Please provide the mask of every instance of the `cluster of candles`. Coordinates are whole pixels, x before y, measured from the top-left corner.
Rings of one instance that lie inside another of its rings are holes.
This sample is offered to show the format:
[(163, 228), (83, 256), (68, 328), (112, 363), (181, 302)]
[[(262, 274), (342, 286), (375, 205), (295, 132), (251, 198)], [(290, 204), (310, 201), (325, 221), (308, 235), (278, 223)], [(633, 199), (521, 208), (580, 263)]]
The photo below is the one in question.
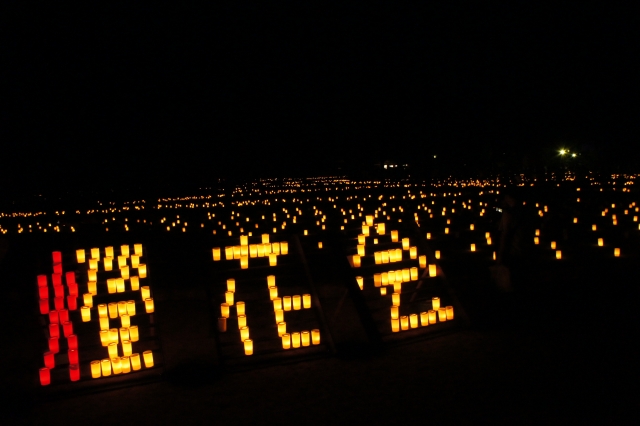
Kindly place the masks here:
[(390, 309), (391, 313), (391, 326), (392, 332), (398, 332), (402, 330), (407, 330), (450, 320), (454, 320), (454, 311), (453, 306), (440, 307), (440, 298), (436, 297), (432, 298), (432, 309), (418, 314), (414, 313), (407, 315), (400, 316), (399, 312), (400, 308), (400, 294), (395, 292), (392, 296), (392, 305)]
[[(262, 234), (262, 243), (258, 244), (248, 244), (248, 236), (244, 235), (240, 236), (240, 245), (230, 246), (226, 246), (224, 249), (226, 260), (240, 260), (241, 269), (249, 269), (249, 258), (253, 258), (268, 257), (270, 266), (276, 266), (278, 255), (288, 255), (288, 242), (286, 241), (269, 243), (270, 238), (269, 234)], [(212, 249), (213, 261), (221, 261), (221, 247), (216, 247)]]
[(66, 287), (62, 279), (63, 274), (62, 253), (56, 250), (52, 254), (53, 262), (53, 273), (51, 277), (51, 287), (53, 291), (53, 299), (54, 305), (52, 310), (50, 302), (50, 292), (49, 279), (47, 275), (37, 275), (37, 281), (40, 313), (47, 316), (48, 322), (48, 350), (44, 352), (44, 366), (39, 371), (40, 384), (44, 386), (51, 384), (51, 375), (50, 371), (56, 367), (56, 355), (60, 353), (60, 339), (66, 340), (68, 368), (70, 381), (80, 381), (80, 375), (78, 345), (78, 338), (74, 331), (73, 323), (70, 317), (70, 311), (77, 311), (78, 285), (75, 279), (75, 272), (69, 271), (64, 274)]
[[(41, 314), (49, 316), (49, 349), (44, 355), (45, 367), (40, 370), (40, 381), (43, 386), (51, 383), (50, 370), (56, 366), (56, 355), (60, 350), (60, 325), (67, 342), (67, 357), (69, 365), (70, 378), (73, 382), (80, 380), (80, 360), (78, 352), (78, 338), (73, 332), (73, 324), (69, 317), (69, 311), (80, 311), (81, 322), (90, 322), (92, 317), (97, 318), (101, 345), (107, 348), (109, 357), (104, 359), (90, 362), (91, 376), (95, 378), (127, 373), (141, 369), (143, 361), (146, 368), (154, 367), (153, 353), (149, 350), (143, 352), (141, 357), (139, 353), (133, 353), (132, 343), (139, 340), (138, 325), (131, 325), (131, 320), (136, 314), (136, 300), (128, 300), (94, 305), (94, 299), (106, 284), (106, 292), (110, 294), (126, 292), (127, 280), (131, 291), (139, 291), (147, 313), (154, 313), (154, 303), (149, 286), (140, 286), (140, 280), (147, 276), (147, 266), (139, 261), (142, 256), (142, 244), (134, 244), (134, 253), (130, 255), (130, 245), (121, 245), (120, 254), (117, 258), (119, 277), (100, 282), (97, 277), (100, 270), (106, 272), (113, 271), (114, 247), (106, 247), (102, 258), (100, 248), (92, 248), (88, 259), (86, 250), (80, 249), (75, 252), (78, 264), (88, 263), (86, 291), (82, 296), (82, 305), (79, 310), (77, 305), (78, 287), (74, 271), (65, 272), (66, 290), (62, 285), (62, 252), (53, 252), (53, 265), (54, 273), (51, 280), (53, 285), (55, 309), (50, 310), (48, 280), (46, 275), (38, 275), (39, 303)], [(118, 321), (118, 327), (112, 327), (111, 320)], [(137, 269), (137, 275), (133, 276), (129, 272)]]
[[(284, 312), (294, 310), (311, 309), (311, 295), (307, 294), (279, 297), (275, 275), (267, 275), (267, 286), (270, 298), (273, 304), (278, 335), (282, 340), (283, 349), (287, 349), (320, 344), (320, 329), (299, 332), (287, 333), (284, 318)], [(220, 308), (221, 315), (218, 320), (218, 331), (227, 332), (227, 320), (231, 314), (231, 307), (235, 305), (240, 339), (244, 346), (245, 355), (253, 355), (254, 351), (253, 341), (250, 336), (245, 307), (245, 303), (241, 301), (235, 301), (236, 283), (235, 278), (229, 278), (226, 283), (225, 302), (221, 303)], [(258, 248), (264, 248), (262, 256), (268, 255), (273, 256), (288, 254), (288, 242), (269, 243), (269, 234), (262, 234), (262, 244), (248, 244), (248, 237), (240, 236), (240, 245), (225, 247), (226, 260), (231, 260), (246, 257), (245, 253), (249, 253), (249, 257), (262, 257), (257, 255)], [(221, 261), (221, 248), (213, 248), (213, 261)], [(270, 262), (271, 267), (276, 265), (270, 261)]]
[[(429, 311), (407, 315), (400, 315), (400, 296), (402, 292), (402, 284), (408, 282), (419, 280), (419, 268), (428, 270), (430, 277), (435, 277), (437, 273), (436, 265), (427, 263), (427, 255), (419, 255), (416, 246), (412, 246), (409, 238), (399, 238), (398, 230), (390, 230), (390, 239), (391, 243), (401, 243), (401, 247), (387, 250), (373, 252), (375, 264), (379, 265), (402, 260), (402, 251), (410, 251), (409, 260), (418, 260), (418, 266), (389, 271), (374, 273), (373, 278), (374, 286), (380, 289), (380, 296), (387, 296), (387, 286), (393, 286), (391, 313), (391, 326), (392, 332), (397, 332), (454, 319), (453, 306), (440, 307), (440, 299), (435, 296), (432, 300), (433, 309)], [(358, 254), (351, 256), (351, 265), (358, 269), (361, 265), (361, 257), (365, 256), (366, 237), (370, 236), (370, 228), (375, 228), (379, 235), (384, 235), (386, 231), (384, 223), (374, 223), (374, 215), (367, 215), (362, 226), (362, 233), (357, 236), (357, 246)], [(364, 290), (364, 277), (357, 276), (356, 281), (360, 289)], [(440, 257), (441, 253), (437, 252), (436, 258)]]
[(227, 290), (225, 293), (225, 302), (221, 304), (221, 316), (218, 320), (218, 328), (220, 332), (227, 332), (227, 320), (230, 316), (230, 308), (235, 305), (239, 332), (240, 332), (240, 339), (244, 346), (245, 355), (253, 355), (253, 340), (250, 338), (245, 307), (245, 302), (241, 301), (234, 302), (234, 298), (236, 287), (236, 283), (234, 278), (229, 278), (227, 281)]
[[(137, 342), (139, 338), (138, 326), (131, 324), (131, 318), (136, 315), (136, 300), (131, 300), (99, 304), (94, 308), (93, 297), (97, 295), (98, 282), (97, 277), (101, 263), (103, 272), (113, 272), (113, 261), (117, 258), (117, 265), (120, 276), (106, 279), (107, 294), (122, 293), (127, 291), (127, 279), (129, 283), (129, 290), (133, 292), (139, 291), (141, 300), (144, 304), (146, 313), (151, 314), (155, 309), (154, 303), (149, 286), (140, 286), (140, 279), (147, 278), (147, 265), (140, 262), (143, 252), (142, 244), (135, 244), (133, 253), (130, 253), (130, 245), (124, 245), (120, 246), (120, 255), (114, 256), (114, 247), (106, 247), (101, 260), (101, 249), (93, 247), (90, 251), (90, 258), (86, 259), (86, 252), (83, 248), (76, 251), (76, 257), (79, 264), (88, 262), (87, 283), (88, 293), (84, 293), (84, 304), (82, 308), (82, 320), (86, 322), (91, 321), (91, 310), (96, 308), (100, 329), (100, 339), (102, 346), (107, 348), (109, 357), (101, 360), (95, 360), (90, 363), (92, 378), (106, 377), (112, 375), (124, 374), (142, 369), (139, 353), (133, 353), (132, 343)], [(151, 368), (154, 364), (152, 351), (148, 350), (143, 352), (142, 357), (145, 368)], [(110, 320), (120, 321), (119, 328), (111, 328)], [(130, 275), (135, 268), (137, 275)]]

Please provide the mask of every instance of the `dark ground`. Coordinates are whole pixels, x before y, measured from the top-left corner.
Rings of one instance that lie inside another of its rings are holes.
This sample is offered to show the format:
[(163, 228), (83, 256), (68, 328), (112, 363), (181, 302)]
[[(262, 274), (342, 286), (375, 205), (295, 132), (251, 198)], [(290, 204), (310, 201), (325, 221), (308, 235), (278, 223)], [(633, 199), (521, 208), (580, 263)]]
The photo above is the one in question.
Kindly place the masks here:
[[(452, 424), (535, 424), (578, 423), (638, 424), (638, 308), (638, 258), (606, 258), (589, 247), (558, 263), (539, 254), (528, 274), (529, 280), (513, 294), (500, 294), (492, 288), (485, 264), (460, 256), (443, 261), (443, 270), (470, 317), (470, 326), (450, 334), (384, 347), (380, 351), (368, 350), (361, 333), (343, 334), (338, 338), (355, 343), (339, 346), (337, 355), (297, 363), (271, 364), (239, 371), (226, 369), (215, 361), (215, 347), (206, 298), (206, 275), (201, 273), (203, 262), (208, 262), (210, 244), (205, 238), (173, 236), (149, 237), (146, 242), (156, 289), (158, 319), (164, 348), (165, 369), (160, 381), (93, 393), (76, 393), (49, 399), (38, 393), (36, 373), (41, 352), (37, 322), (33, 321), (33, 295), (22, 284), (30, 283), (53, 247), (53, 239), (25, 236), (9, 238), (9, 251), (0, 266), (0, 275), (5, 291), (1, 310), (5, 327), (5, 344), (2, 358), (6, 424), (57, 424), (80, 421), (96, 424), (242, 423), (325, 424), (434, 422)], [(634, 236), (627, 243), (638, 246)]]

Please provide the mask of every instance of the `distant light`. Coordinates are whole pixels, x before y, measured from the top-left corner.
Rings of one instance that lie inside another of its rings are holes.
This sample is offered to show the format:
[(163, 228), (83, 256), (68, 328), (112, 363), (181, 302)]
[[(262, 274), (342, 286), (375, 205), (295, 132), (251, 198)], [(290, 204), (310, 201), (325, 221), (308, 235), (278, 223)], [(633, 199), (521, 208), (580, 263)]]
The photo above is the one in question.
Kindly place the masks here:
[(576, 154), (574, 153), (573, 152), (572, 157), (576, 157)]
[(562, 149), (559, 151), (560, 155), (564, 155), (568, 152), (566, 150)]

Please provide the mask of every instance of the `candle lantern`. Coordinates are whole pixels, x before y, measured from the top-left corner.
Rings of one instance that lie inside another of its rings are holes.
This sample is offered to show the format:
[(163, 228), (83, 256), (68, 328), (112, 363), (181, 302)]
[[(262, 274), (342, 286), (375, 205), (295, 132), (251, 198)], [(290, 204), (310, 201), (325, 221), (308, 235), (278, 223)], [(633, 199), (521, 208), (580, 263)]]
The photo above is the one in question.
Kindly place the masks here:
[[(398, 238), (399, 238), (397, 230), (391, 230), (390, 233), (391, 237), (391, 241), (394, 242), (398, 242)], [(404, 239), (403, 240), (404, 242)]]
[(290, 311), (291, 309), (291, 297), (289, 296), (284, 296), (282, 299), (283, 307), (284, 311)]
[(402, 274), (401, 278), (402, 282), (409, 282), (411, 279), (411, 275), (409, 267), (401, 270), (402, 271), (401, 274)]
[(409, 238), (404, 238), (400, 241), (402, 241), (402, 249), (405, 250), (409, 250), (410, 241)]
[(361, 257), (358, 255), (353, 255), (352, 258), (353, 267), (355, 267), (357, 268), (361, 266)]
[(284, 350), (290, 349), (291, 345), (291, 343), (290, 334), (286, 333), (285, 333), (281, 335), (282, 345)]
[(435, 254), (435, 258), (438, 259), (440, 259), (441, 255), (441, 254), (440, 250), (436, 250), (434, 254)]
[(109, 318), (113, 319), (117, 317), (118, 317), (118, 307), (116, 302), (113, 302), (108, 304)]
[(417, 249), (417, 247), (416, 246), (412, 246), (409, 248), (410, 254), (410, 259), (412, 259), (414, 260), (418, 258)]
[(283, 309), (282, 303), (282, 299), (280, 297), (276, 297), (274, 298), (273, 299), (274, 311), (278, 310), (279, 309)]
[(556, 250), (556, 259), (561, 259), (562, 257), (562, 255), (561, 250)]
[(57, 324), (60, 322), (59, 317), (59, 312), (57, 311), (51, 311), (48, 316), (50, 324)]
[(68, 360), (70, 364), (78, 364), (79, 360), (78, 352), (77, 349), (69, 349), (68, 352)]
[(359, 245), (365, 245), (366, 243), (366, 236), (363, 234), (358, 234), (357, 240)]
[(88, 292), (95, 296), (97, 295), (97, 283), (94, 281), (89, 281), (87, 284)]
[(54, 286), (52, 287), (61, 286), (62, 284), (62, 272), (57, 272), (53, 271), (55, 272), (51, 275), (51, 284)]
[(117, 303), (118, 310), (118, 314), (121, 318), (123, 315), (127, 315), (127, 302), (125, 301), (120, 301), (118, 302)]
[(370, 226), (366, 225), (362, 225), (362, 235), (366, 236), (370, 236)]
[(603, 238), (598, 238), (598, 246), (602, 247), (603, 245)]
[(147, 286), (142, 286), (140, 289), (141, 292), (141, 296), (143, 301), (146, 299), (151, 297), (150, 292), (150, 288)]
[(365, 246), (361, 244), (357, 245), (357, 254), (362, 257), (363, 256), (365, 256)]
[(235, 292), (235, 288), (236, 288), (235, 284), (235, 280), (234, 278), (230, 278), (226, 280), (227, 286), (227, 291), (231, 292)]
[(136, 313), (136, 305), (134, 300), (130, 300), (126, 302), (126, 309), (127, 315), (132, 316), (134, 316)]
[(136, 325), (132, 326), (129, 329), (130, 340), (133, 342), (137, 342), (139, 339), (139, 333), (138, 326)]
[(240, 315), (237, 317), (238, 323), (238, 328), (240, 329), (245, 326), (246, 326), (247, 322), (246, 321), (246, 316), (244, 315)]
[(143, 358), (145, 366), (145, 368), (150, 368), (154, 366), (154, 362), (153, 355), (151, 350), (148, 350), (143, 352)]
[(63, 330), (63, 334), (65, 338), (72, 334), (73, 334), (73, 323), (69, 321), (65, 321), (62, 325)]
[(102, 329), (102, 326), (101, 329), (99, 333), (101, 344), (103, 347), (107, 347), (110, 342), (111, 342), (108, 329)]
[(131, 369), (129, 357), (130, 356), (124, 356), (120, 358), (121, 372), (124, 374), (130, 373)]
[(49, 334), (50, 338), (53, 338), (58, 339), (60, 336), (59, 328), (59, 324), (57, 323), (53, 323), (49, 324)]
[(77, 249), (76, 252), (77, 262), (80, 263), (85, 263), (86, 259), (86, 254), (84, 249)]
[(249, 328), (246, 326), (244, 326), (240, 328), (240, 331), (241, 341), (245, 341), (245, 340), (249, 339)]
[(429, 325), (429, 321), (428, 314), (427, 312), (421, 312), (420, 315), (420, 320), (421, 326), (427, 326)]
[(88, 270), (88, 281), (97, 281), (97, 270), (93, 269), (89, 269), (91, 270)]
[(454, 311), (453, 306), (446, 306), (446, 319), (449, 320), (453, 320), (454, 318)]
[(141, 278), (146, 278), (147, 276), (147, 269), (146, 264), (139, 264), (138, 267), (138, 276)]
[(102, 358), (101, 363), (102, 376), (110, 376), (111, 374), (111, 360), (109, 359), (103, 359)]
[(58, 353), (59, 351), (59, 342), (57, 337), (49, 337), (48, 341), (48, 345), (49, 351), (53, 352), (54, 353)]
[(286, 322), (282, 321), (284, 322), (279, 322), (277, 325), (278, 331), (278, 335), (281, 336), (286, 333)]
[(117, 375), (122, 373), (120, 357), (116, 357), (118, 356), (115, 357), (111, 359), (111, 364), (113, 372), (113, 374)]
[(141, 364), (140, 355), (137, 353), (135, 353), (130, 356), (130, 358), (131, 366), (134, 371), (140, 370), (141, 368)]
[(534, 243), (535, 245), (539, 245), (539, 237), (535, 236), (537, 237), (534, 237)]
[(376, 265), (382, 263), (382, 259), (381, 252), (374, 252), (374, 261)]
[(437, 322), (437, 314), (435, 310), (430, 310), (428, 311), (429, 319), (429, 323), (432, 324), (438, 323)]
[(363, 291), (363, 277), (361, 276), (357, 276), (356, 279), (358, 285), (361, 291), (362, 289)]
[(392, 305), (390, 308), (391, 314), (391, 318), (394, 319), (398, 319), (399, 317), (399, 306), (397, 305)]
[(320, 344), (320, 330), (318, 329), (312, 329), (311, 332), (312, 345), (316, 345)]
[(58, 311), (59, 317), (59, 322), (61, 323), (69, 321), (69, 314), (68, 310), (64, 309)]
[(270, 298), (272, 300), (273, 300), (278, 297), (278, 291), (276, 286), (271, 286), (270, 288), (269, 286)]
[(86, 293), (84, 294), (83, 295), (83, 307), (92, 308), (93, 306), (93, 297), (91, 293)]
[(552, 250), (555, 250), (556, 248), (556, 242), (554, 241), (552, 241), (550, 245)]
[(472, 242), (470, 249), (471, 252), (475, 252), (476, 250), (476, 245), (473, 243)]
[(276, 324), (284, 321), (284, 310), (280, 309), (279, 309), (275, 311)]
[(241, 269), (248, 269), (249, 265), (249, 257), (247, 256), (240, 256), (240, 261)]
[(293, 309), (296, 310), (300, 310), (301, 308), (301, 296), (299, 295), (294, 295), (292, 298)]
[(235, 303), (236, 307), (236, 311), (237, 315), (245, 315), (245, 304), (243, 301), (239, 301)]
[(40, 286), (42, 287), (38, 287), (39, 297), (39, 299), (44, 300), (48, 299), (49, 297), (49, 291), (47, 286)]
[(153, 313), (154, 311), (154, 303), (153, 298), (147, 298), (149, 299), (145, 299), (145, 308), (147, 313)]
[(129, 266), (125, 266), (120, 268), (121, 275), (122, 279), (126, 280), (129, 279), (130, 273)]
[(120, 341), (124, 342), (125, 341), (132, 341), (130, 338), (130, 328), (122, 327), (119, 329), (119, 333)]
[(429, 277), (433, 277), (437, 276), (436, 264), (429, 264)]
[(381, 282), (381, 286), (385, 286), (389, 284), (389, 276), (388, 272), (383, 272), (380, 274)]
[(44, 353), (44, 362), (45, 366), (49, 369), (53, 369), (55, 366), (55, 360), (54, 353), (50, 351), (48, 351)]
[(225, 249), (225, 256), (226, 260), (231, 260), (234, 258), (234, 254), (233, 247), (231, 246), (226, 246)]
[(409, 317), (407, 316), (401, 316), (400, 319), (400, 324), (401, 330), (408, 330), (409, 328)]
[(138, 291), (140, 287), (139, 286), (139, 277), (137, 276), (131, 276), (130, 279), (131, 290), (134, 291)]
[(100, 378), (101, 376), (101, 368), (100, 361), (95, 360), (90, 362), (91, 372), (92, 378)]
[(303, 347), (311, 346), (310, 345), (310, 333), (307, 331), (302, 331), (300, 335), (301, 339), (301, 343)]
[(98, 269), (98, 259), (89, 259), (89, 269), (96, 270)]
[(275, 275), (268, 275), (267, 277), (267, 281), (268, 287), (275, 286)]
[(410, 326), (412, 328), (417, 328), (419, 325), (418, 315), (414, 313), (409, 316)]
[(218, 331), (221, 332), (226, 332), (227, 328), (227, 318), (223, 317), (219, 317), (221, 318), (218, 318)]
[(126, 328), (130, 327), (130, 319), (129, 315), (125, 314), (120, 317), (121, 321), (121, 327)]
[(248, 339), (244, 340), (244, 345), (245, 355), (252, 355), (253, 353), (253, 342), (251, 339)]
[(44, 298), (46, 299), (40, 299), (39, 302), (40, 313), (44, 315), (48, 313), (49, 313), (49, 302), (48, 298)]
[(107, 345), (109, 356), (111, 358), (113, 358), (118, 356), (118, 350), (117, 343), (113, 342), (112, 342)]
[(432, 301), (433, 310), (437, 310), (436, 311), (440, 308), (440, 300), (438, 297), (434, 297), (433, 296)]
[(288, 253), (288, 243), (287, 241), (284, 241), (280, 242), (280, 249), (281, 255), (287, 255)]
[(379, 273), (375, 273), (374, 276), (374, 286), (376, 287), (380, 287), (381, 285), (381, 274)]
[(273, 254), (269, 254), (269, 266), (276, 266), (277, 264), (277, 255), (272, 253)]
[(410, 279), (411, 281), (415, 281), (418, 280), (418, 268), (416, 267), (411, 267), (410, 270)]
[(300, 334), (299, 332), (295, 332), (291, 334), (292, 347), (295, 348), (299, 348), (300, 346)]
[(139, 256), (142, 256), (143, 254), (143, 248), (142, 244), (134, 244), (134, 253)]
[(94, 259), (99, 259), (100, 257), (100, 252), (99, 248), (91, 248), (90, 253), (91, 251), (91, 258)]
[(221, 257), (221, 249), (218, 247), (212, 249), (213, 259), (215, 261), (219, 261)]
[(41, 385), (44, 386), (49, 385), (51, 382), (50, 375), (50, 371), (48, 368), (44, 367), (39, 369), (39, 377)]
[(54, 300), (54, 306), (56, 310), (64, 310), (65, 308), (65, 302), (64, 304), (65, 299), (62, 297), (55, 297)]
[(396, 292), (395, 291), (392, 295), (392, 305), (395, 306), (400, 306), (400, 294)]
[(615, 257), (619, 257), (620, 255), (620, 248), (614, 248), (614, 255)]
[(402, 283), (400, 282), (395, 282), (393, 285), (394, 289), (394, 293), (401, 294), (402, 287)]
[(438, 314), (438, 320), (442, 322), (447, 321), (446, 310), (445, 308), (440, 308), (437, 310)]
[(400, 324), (399, 319), (393, 319), (392, 317), (391, 322), (392, 333), (393, 332), (399, 332), (400, 330)]
[(302, 298), (303, 300), (303, 307), (304, 309), (308, 309), (311, 308), (311, 295), (309, 294), (303, 294)]
[(54, 295), (56, 298), (60, 298), (64, 297), (64, 287), (61, 285), (55, 285), (54, 288)]
[(108, 334), (110, 343), (114, 343), (117, 345), (119, 341), (118, 338), (118, 329), (116, 328), (111, 328), (108, 330)]
[(125, 257), (129, 257), (130, 253), (130, 249), (129, 245), (121, 245), (121, 255)]

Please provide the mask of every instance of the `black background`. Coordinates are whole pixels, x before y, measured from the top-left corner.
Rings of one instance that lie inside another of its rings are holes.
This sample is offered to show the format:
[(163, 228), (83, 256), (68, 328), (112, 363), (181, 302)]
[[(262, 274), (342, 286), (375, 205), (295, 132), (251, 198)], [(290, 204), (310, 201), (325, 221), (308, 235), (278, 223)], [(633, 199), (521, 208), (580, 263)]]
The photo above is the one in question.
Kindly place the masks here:
[(317, 2), (283, 6), (239, 4), (204, 10), (159, 1), (152, 7), (47, 4), (36, 6), (15, 2), (4, 6), (2, 32), (1, 188), (12, 193), (58, 188), (188, 184), (205, 185), (219, 177), (296, 176), (369, 171), (378, 162), (388, 160), (409, 164), (416, 175), (435, 167), (473, 173), (493, 165), (540, 166), (556, 155), (558, 148), (569, 147), (583, 156), (588, 166), (638, 166), (632, 151), (637, 137), (637, 30), (634, 10), (588, 3), (543, 5), (517, 1), (495, 6), (467, 2), (438, 5), (406, 3), (331, 6)]

